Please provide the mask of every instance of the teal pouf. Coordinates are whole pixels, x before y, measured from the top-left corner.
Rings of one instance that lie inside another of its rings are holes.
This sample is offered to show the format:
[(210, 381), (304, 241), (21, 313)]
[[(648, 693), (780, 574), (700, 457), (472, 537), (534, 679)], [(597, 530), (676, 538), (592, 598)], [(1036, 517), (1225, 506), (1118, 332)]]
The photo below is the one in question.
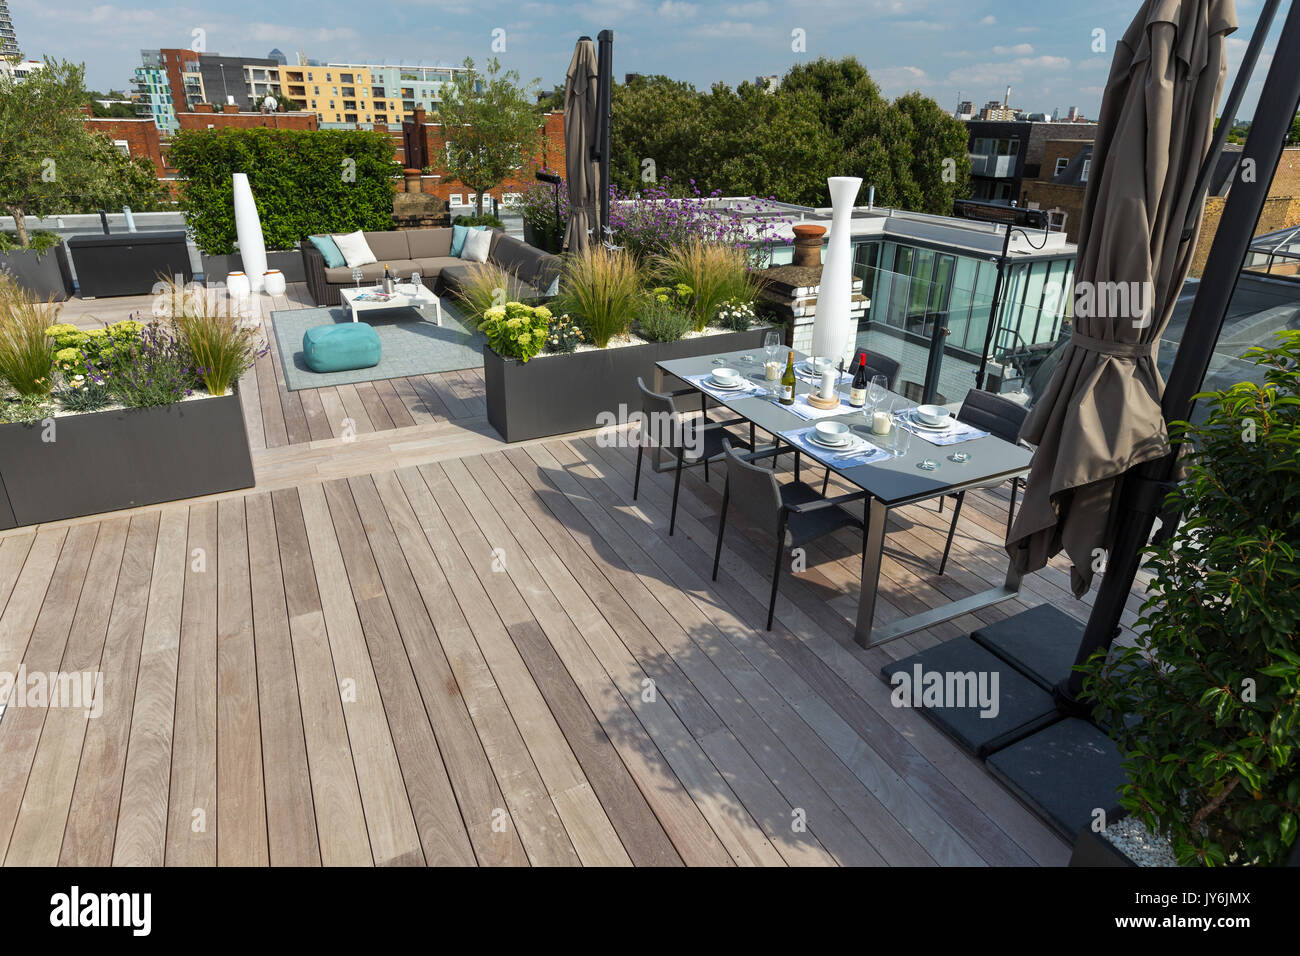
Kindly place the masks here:
[(306, 365), (313, 371), (323, 373), (368, 368), (377, 365), (382, 357), (382, 346), (377, 334), (369, 324), (357, 322), (310, 327), (303, 335), (303, 352)]

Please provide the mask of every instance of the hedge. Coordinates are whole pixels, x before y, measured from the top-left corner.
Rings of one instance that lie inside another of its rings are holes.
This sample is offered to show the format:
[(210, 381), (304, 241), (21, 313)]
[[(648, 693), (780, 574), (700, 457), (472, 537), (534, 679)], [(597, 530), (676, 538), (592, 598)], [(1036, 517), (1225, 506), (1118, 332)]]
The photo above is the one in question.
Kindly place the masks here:
[(182, 181), (181, 198), (188, 226), (198, 247), (210, 256), (233, 253), (236, 237), (232, 192), (232, 173), (246, 172), (259, 212), (267, 249), (291, 249), (312, 233), (392, 230), (393, 181), (402, 171), (394, 158), (393, 140), (383, 133), (355, 130), (232, 129), (188, 130), (175, 134), (168, 156)]

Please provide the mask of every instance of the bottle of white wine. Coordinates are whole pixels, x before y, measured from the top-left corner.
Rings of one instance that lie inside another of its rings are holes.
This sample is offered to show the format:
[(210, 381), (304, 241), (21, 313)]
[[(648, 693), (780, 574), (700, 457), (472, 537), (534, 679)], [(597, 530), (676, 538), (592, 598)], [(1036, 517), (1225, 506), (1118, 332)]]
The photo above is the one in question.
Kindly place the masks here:
[(779, 396), (779, 402), (784, 405), (793, 405), (796, 386), (796, 377), (794, 369), (794, 353), (792, 349), (789, 353), (786, 369), (781, 379), (781, 386)]

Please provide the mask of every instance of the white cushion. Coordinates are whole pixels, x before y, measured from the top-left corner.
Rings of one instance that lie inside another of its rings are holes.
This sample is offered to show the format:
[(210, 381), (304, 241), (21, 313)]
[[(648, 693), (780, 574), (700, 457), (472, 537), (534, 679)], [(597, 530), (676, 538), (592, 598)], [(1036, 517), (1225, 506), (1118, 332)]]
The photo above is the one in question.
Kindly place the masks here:
[(358, 231), (353, 233), (334, 235), (333, 238), (348, 267), (352, 268), (377, 262), (376, 258), (365, 239), (363, 232)]
[(486, 229), (480, 230), (471, 229), (467, 235), (459, 257), (463, 259), (480, 263), (486, 263), (493, 235), (491, 230)]

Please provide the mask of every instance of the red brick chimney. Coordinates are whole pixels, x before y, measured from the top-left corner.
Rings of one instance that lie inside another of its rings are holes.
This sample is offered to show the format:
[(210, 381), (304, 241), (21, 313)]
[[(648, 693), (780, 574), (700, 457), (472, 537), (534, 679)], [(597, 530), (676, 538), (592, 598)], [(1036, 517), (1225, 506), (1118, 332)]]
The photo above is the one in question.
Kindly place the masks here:
[(240, 112), (240, 107), (236, 104), (224, 104), (222, 107), (222, 112), (226, 114), (236, 114)]

